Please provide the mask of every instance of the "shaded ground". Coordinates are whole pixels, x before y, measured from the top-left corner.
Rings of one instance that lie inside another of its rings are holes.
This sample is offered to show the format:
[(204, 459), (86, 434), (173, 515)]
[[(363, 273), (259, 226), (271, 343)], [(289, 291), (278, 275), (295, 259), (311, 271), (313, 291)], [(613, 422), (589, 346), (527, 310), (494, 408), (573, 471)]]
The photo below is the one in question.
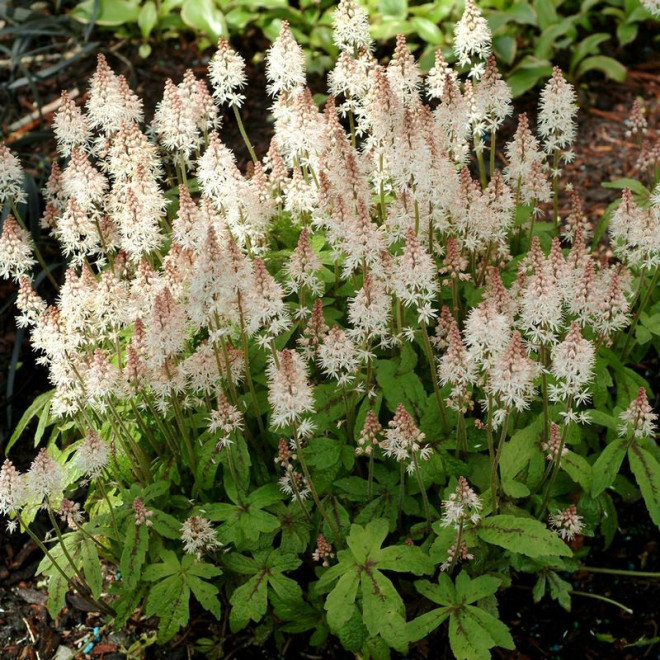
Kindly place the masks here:
[[(530, 590), (534, 582), (521, 576), (516, 587), (499, 596), (502, 619), (511, 627), (518, 651), (499, 655), (503, 658), (659, 658), (660, 582), (582, 573), (573, 577), (576, 590), (607, 596), (635, 610), (632, 616), (615, 606), (576, 595), (571, 615), (549, 600), (533, 605)], [(69, 649), (81, 657), (104, 657), (110, 660), (127, 656), (119, 650), (154, 632), (154, 623), (136, 616), (120, 635), (104, 631), (101, 619), (78, 600), (69, 599), (69, 606), (56, 623), (51, 620), (44, 607), (45, 593), (34, 576), (40, 552), (22, 537), (8, 535), (0, 529), (0, 658), (51, 658), (60, 647), (59, 660), (69, 657), (61, 649)], [(635, 97), (645, 98), (649, 125), (658, 125), (660, 118), (660, 62), (634, 63), (625, 84), (593, 80), (581, 93), (582, 108), (575, 161), (569, 168), (568, 176), (584, 200), (584, 212), (595, 225), (619, 192), (600, 188), (600, 182), (634, 175), (639, 146), (626, 135), (626, 120)], [(151, 116), (167, 76), (179, 82), (186, 67), (203, 76), (209, 54), (199, 55), (194, 44), (186, 41), (157, 49), (147, 62), (139, 59), (130, 43), (103, 49), (112, 67), (128, 76), (131, 85), (145, 100), (146, 117)], [(22, 362), (9, 397), (0, 393), (0, 448), (22, 412), (36, 394), (47, 388), (45, 372), (36, 368), (25, 338), (17, 334), (12, 319), (13, 286), (0, 283), (0, 374), (11, 372), (12, 361)], [(631, 570), (660, 571), (657, 531), (650, 522), (642, 501), (619, 504), (620, 531), (610, 549), (591, 552), (590, 565)], [(52, 113), (19, 125), (34, 109), (29, 86), (3, 99), (2, 135), (21, 158), (39, 188), (47, 175), (45, 164), (52, 155), (54, 145), (48, 128)], [(258, 155), (266, 152), (271, 132), (262, 66), (251, 65), (243, 118)], [(96, 66), (91, 55), (61, 74), (38, 83), (44, 106), (58, 98), (61, 90), (77, 88), (83, 100), (86, 82)], [(186, 643), (221, 631), (221, 623), (209, 629), (209, 621), (193, 615), (186, 636), (166, 649), (148, 648), (147, 658), (187, 658)], [(257, 648), (246, 637), (231, 639), (220, 657), (248, 658), (276, 656), (273, 647)], [(220, 131), (224, 141), (236, 151), (240, 167), (247, 165), (247, 154), (231, 116)], [(451, 657), (443, 642), (428, 640), (411, 651), (410, 657)], [(338, 647), (316, 654), (292, 645), (284, 657), (349, 658)], [(530, 97), (517, 100), (517, 108), (535, 114), (535, 101)], [(15, 457), (19, 464), (30, 461), (29, 447)], [(262, 49), (263, 44), (247, 43), (247, 53)], [(212, 657), (208, 648), (197, 657)]]

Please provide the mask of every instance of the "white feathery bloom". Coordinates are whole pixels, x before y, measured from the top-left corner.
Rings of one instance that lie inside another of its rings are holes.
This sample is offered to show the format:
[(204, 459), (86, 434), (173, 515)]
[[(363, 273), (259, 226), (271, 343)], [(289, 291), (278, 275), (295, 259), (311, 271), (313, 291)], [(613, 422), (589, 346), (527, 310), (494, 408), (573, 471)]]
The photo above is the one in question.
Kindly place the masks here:
[(582, 517), (577, 514), (577, 509), (575, 505), (571, 505), (567, 509), (557, 511), (550, 515), (548, 519), (551, 527), (555, 530), (562, 539), (566, 541), (571, 541), (577, 536), (581, 534), (584, 529), (584, 525)]
[(243, 417), (239, 410), (229, 402), (227, 398), (223, 393), (218, 396), (218, 402), (217, 409), (211, 411), (208, 426), (209, 431), (213, 434), (217, 434), (217, 442), (216, 449), (219, 450), (233, 443), (230, 436), (232, 432), (243, 429)]
[(288, 284), (289, 291), (296, 291), (303, 287), (307, 288), (315, 295), (319, 295), (323, 289), (323, 282), (318, 278), (317, 273), (322, 267), (322, 265), (312, 246), (309, 229), (304, 227), (299, 237), (297, 247), (291, 255), (284, 268)]
[(16, 300), (16, 305), (21, 314), (15, 318), (18, 327), (29, 327), (34, 325), (46, 308), (46, 303), (36, 292), (33, 288), (29, 279), (25, 276), (19, 276), (19, 289)]
[(83, 474), (92, 478), (97, 478), (108, 464), (110, 459), (110, 446), (94, 431), (90, 431), (79, 448), (76, 453), (76, 461)]
[(387, 293), (384, 278), (369, 274), (364, 277), (362, 287), (356, 292), (355, 297), (349, 299), (348, 308), (348, 318), (353, 327), (349, 333), (358, 341), (369, 339), (383, 338), (388, 335), (392, 309), (392, 299)]
[(465, 323), (464, 335), (470, 353), (474, 360), (485, 368), (489, 368), (508, 344), (511, 336), (511, 320), (508, 316), (500, 312), (490, 301), (484, 301), (476, 307), (471, 309)]
[(656, 17), (660, 17), (660, 0), (641, 0), (642, 6), (648, 10), (652, 14)]
[(403, 254), (396, 258), (390, 286), (392, 290), (404, 305), (416, 307), (420, 321), (426, 323), (435, 316), (431, 304), (436, 294), (438, 288), (437, 269), (430, 254), (422, 247), (412, 228), (407, 233)]
[[(58, 462), (48, 453), (46, 449), (41, 449), (31, 465), (29, 470), (25, 476), (26, 486), (28, 490), (30, 501), (41, 504), (43, 500), (61, 496), (64, 485), (64, 473), (62, 468)], [(55, 501), (49, 504), (54, 505)]]
[(288, 21), (282, 21), (281, 31), (278, 37), (269, 49), (266, 55), (266, 77), (270, 81), (267, 87), (269, 94), (275, 96), (292, 91), (304, 85), (306, 78), (305, 72), (306, 66), (304, 52), (293, 36)]
[(481, 518), (480, 512), (482, 508), (482, 504), (480, 499), (464, 477), (460, 476), (458, 479), (458, 484), (455, 492), (450, 495), (448, 499), (442, 501), (443, 513), (441, 526), (446, 527), (453, 527), (457, 529), (466, 522), (476, 524)]
[(387, 76), (392, 90), (398, 95), (402, 102), (407, 105), (414, 99), (418, 99), (418, 90), (421, 84), (421, 73), (409, 48), (403, 35), (397, 35), (394, 53), (387, 67)]
[(27, 200), (27, 195), (23, 187), (24, 173), (19, 161), (15, 155), (4, 145), (0, 144), (0, 208), (8, 199), (17, 205), (23, 203)]
[(96, 211), (98, 207), (102, 205), (108, 185), (107, 178), (92, 165), (86, 153), (78, 148), (74, 148), (70, 160), (61, 177), (62, 192), (70, 199), (74, 199), (83, 211), (90, 213)]
[(515, 331), (508, 345), (495, 361), (489, 371), (489, 390), (497, 398), (504, 409), (515, 408), (520, 411), (527, 409), (535, 393), (535, 381), (541, 373), (541, 366), (529, 357), (522, 341), (520, 333)]
[[(466, 0), (464, 13), (460, 20), (455, 26), (454, 39), (454, 51), (457, 55), (460, 66), (471, 66), (473, 56), (483, 61), (491, 54), (491, 33), (487, 22), (473, 0)], [(472, 68), (471, 74), (478, 78), (484, 69), (478, 65)]]
[(634, 266), (650, 270), (660, 265), (660, 205), (643, 208), (636, 203), (630, 190), (625, 188), (622, 193), (621, 202), (612, 215), (608, 229), (615, 254), (630, 266)]
[(86, 121), (82, 114), (81, 110), (74, 102), (66, 91), (63, 91), (61, 95), (61, 104), (53, 120), (53, 130), (58, 143), (58, 151), (64, 157), (68, 157), (74, 148), (78, 148), (83, 150), (87, 150), (91, 133)]
[(154, 131), (160, 142), (168, 151), (173, 152), (176, 162), (188, 161), (191, 155), (200, 143), (200, 132), (197, 124), (194, 106), (190, 103), (184, 103), (179, 87), (169, 78), (166, 82), (163, 98), (157, 105), (152, 125)]
[(380, 444), (386, 456), (395, 458), (399, 462), (410, 461), (407, 470), (411, 474), (415, 469), (415, 463), (417, 459), (428, 460), (433, 453), (433, 449), (427, 444), (422, 444), (426, 435), (417, 427), (412, 417), (403, 405), (399, 403), (393, 419), (388, 423), (388, 428), (384, 433), (384, 438)]
[(427, 96), (431, 99), (442, 99), (444, 92), (447, 76), (448, 76), (454, 81), (458, 80), (456, 74), (447, 63), (440, 48), (438, 48), (435, 54), (434, 66), (429, 71), (426, 78)]
[(212, 551), (223, 544), (217, 539), (216, 532), (213, 528), (210, 520), (200, 516), (191, 516), (182, 524), (181, 531), (181, 538), (184, 544), (184, 552), (196, 555), (198, 559), (201, 559), (202, 553), (206, 551)]
[(619, 435), (623, 437), (632, 437), (637, 440), (644, 439), (654, 439), (657, 431), (656, 426), (657, 415), (649, 404), (645, 388), (640, 386), (637, 397), (631, 401), (628, 408), (618, 416), (623, 422), (619, 427)]
[(239, 92), (247, 85), (247, 78), (245, 72), (245, 60), (230, 45), (226, 40), (221, 37), (218, 42), (218, 49), (209, 63), (209, 76), (213, 89), (213, 95), (220, 106), (225, 105), (241, 107), (245, 99), (245, 95)]
[(268, 399), (272, 408), (271, 423), (274, 428), (281, 428), (298, 422), (303, 414), (314, 411), (314, 400), (313, 387), (308, 383), (306, 366), (300, 354), (290, 349), (285, 349), (275, 356), (271, 357), (267, 368), (268, 382)]
[[(568, 150), (575, 140), (577, 129), (575, 118), (578, 109), (574, 87), (566, 81), (559, 67), (554, 67), (552, 76), (541, 91), (538, 116), (538, 131), (543, 139), (544, 149), (547, 154), (552, 154), (557, 150)], [(570, 161), (573, 155), (569, 153), (564, 153), (564, 160)]]
[(369, 31), (369, 21), (368, 12), (354, 0), (340, 0), (333, 16), (333, 40), (336, 46), (343, 52), (353, 53), (363, 51), (370, 51), (373, 43)]
[(586, 387), (592, 379), (595, 360), (595, 349), (592, 342), (583, 337), (577, 322), (572, 322), (564, 341), (552, 348), (551, 357), (552, 361), (551, 372), (558, 382), (550, 388), (551, 398), (557, 401), (564, 401), (570, 398), (583, 404), (589, 397), (589, 393)]
[(130, 122), (140, 122), (142, 118), (142, 102), (130, 89), (126, 80), (123, 76), (118, 76), (110, 69), (104, 56), (99, 53), (97, 68), (90, 81), (89, 97), (86, 105), (87, 109), (87, 121), (92, 129), (99, 129), (106, 134), (116, 131), (123, 125)]
[(321, 368), (326, 375), (337, 380), (340, 386), (344, 386), (353, 382), (361, 361), (359, 353), (354, 343), (343, 329), (334, 325), (325, 336), (318, 348), (318, 361)]
[(0, 514), (7, 515), (18, 512), (26, 503), (27, 495), (27, 486), (25, 476), (18, 471), (10, 460), (6, 459), (0, 469)]
[(451, 384), (453, 388), (449, 401), (449, 405), (459, 410), (465, 410), (469, 399), (469, 387), (477, 381), (477, 366), (472, 356), (467, 350), (462, 340), (460, 331), (455, 321), (452, 317), (448, 335), (448, 349), (438, 362), (438, 378), (441, 385)]
[(0, 235), (0, 277), (7, 279), (11, 278), (18, 282), (21, 276), (30, 271), (36, 262), (32, 254), (32, 248), (30, 236), (17, 222), (12, 215), (8, 215), (4, 221)]

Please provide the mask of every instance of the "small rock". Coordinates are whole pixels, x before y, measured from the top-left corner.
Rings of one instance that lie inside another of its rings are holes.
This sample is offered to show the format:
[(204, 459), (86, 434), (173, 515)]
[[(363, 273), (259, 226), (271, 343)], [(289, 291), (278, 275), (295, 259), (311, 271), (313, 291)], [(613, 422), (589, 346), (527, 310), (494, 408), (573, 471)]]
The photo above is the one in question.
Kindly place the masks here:
[(75, 657), (75, 652), (70, 648), (63, 645), (60, 645), (52, 659), (53, 660), (70, 660)]

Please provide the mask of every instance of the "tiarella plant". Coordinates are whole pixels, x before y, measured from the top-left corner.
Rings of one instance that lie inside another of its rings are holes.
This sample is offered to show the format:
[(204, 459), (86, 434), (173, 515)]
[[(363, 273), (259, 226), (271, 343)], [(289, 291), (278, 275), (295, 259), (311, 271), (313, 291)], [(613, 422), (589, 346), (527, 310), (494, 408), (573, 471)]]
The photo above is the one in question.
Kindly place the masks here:
[[(608, 544), (617, 532), (617, 493), (631, 493), (633, 477), (655, 524), (660, 524), (660, 466), (649, 384), (629, 366), (659, 344), (660, 203), (657, 144), (642, 147), (644, 183), (630, 182), (598, 232), (608, 229), (615, 255), (608, 259), (588, 246), (593, 231), (561, 169), (573, 156), (577, 108), (574, 90), (557, 68), (540, 95), (537, 135), (524, 114), (507, 142), (502, 125), (512, 113), (511, 95), (491, 55), (491, 30), (473, 3), (455, 29), (455, 47), (460, 70), (451, 70), (440, 54), (425, 80), (402, 36), (387, 67), (372, 58), (366, 12), (349, 0), (342, 0), (335, 15), (335, 42), (342, 52), (329, 78), (331, 96), (321, 113), (305, 85), (305, 57), (286, 23), (266, 57), (268, 92), (273, 98), (274, 138), (260, 161), (241, 124), (245, 62), (222, 40), (209, 66), (211, 87), (188, 71), (180, 83), (169, 81), (151, 124), (145, 128), (141, 101), (100, 56), (84, 109), (65, 95), (53, 125), (64, 164), (53, 163), (42, 225), (54, 235), (70, 265), (55, 304), (47, 304), (34, 287), (35, 250), (21, 216), (22, 168), (8, 149), (0, 151), (0, 200), (11, 205), (0, 239), (0, 272), (20, 283), (18, 324), (30, 328), (32, 344), (49, 371), (54, 390), (36, 399), (14, 434), (10, 449), (36, 416), (35, 444), (52, 434), (28, 471), (21, 474), (8, 459), (0, 472), (0, 511), (41, 547), (52, 615), (62, 610), (67, 591), (75, 588), (120, 628), (137, 608), (159, 619), (159, 641), (168, 642), (188, 623), (194, 602), (237, 632), (249, 627), (285, 646), (291, 636), (306, 635), (310, 645), (322, 646), (330, 634), (361, 657), (388, 657), (440, 629), (458, 658), (485, 658), (493, 647), (513, 648), (512, 636), (497, 615), (495, 595), (526, 573), (538, 575), (534, 600), (548, 594), (568, 610), (574, 587), (565, 579), (589, 553), (589, 544), (571, 544), (580, 535)], [(254, 162), (243, 174), (219, 133), (222, 110), (237, 123)], [(41, 509), (54, 529), (48, 540), (39, 538), (30, 526)], [(637, 105), (630, 127), (641, 135), (646, 121)], [(570, 191), (570, 214), (561, 213), (563, 191)]]

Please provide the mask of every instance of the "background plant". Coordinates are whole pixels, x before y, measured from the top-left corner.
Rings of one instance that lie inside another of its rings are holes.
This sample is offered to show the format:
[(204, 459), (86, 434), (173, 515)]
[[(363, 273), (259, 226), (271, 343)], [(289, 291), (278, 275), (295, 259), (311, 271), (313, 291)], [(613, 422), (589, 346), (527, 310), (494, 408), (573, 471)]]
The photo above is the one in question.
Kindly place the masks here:
[[(506, 77), (516, 97), (538, 84), (550, 75), (553, 63), (562, 65), (569, 79), (574, 82), (595, 69), (614, 81), (625, 79), (625, 65), (619, 61), (630, 45), (634, 43), (643, 24), (654, 20), (652, 2), (647, 7), (635, 0), (593, 0), (577, 1), (537, 0), (531, 3), (508, 0), (490, 0), (482, 6), (493, 34), (493, 48), (501, 64), (506, 66)], [(237, 37), (256, 30), (272, 41), (278, 34), (282, 21), (286, 20), (306, 52), (310, 72), (323, 73), (329, 69), (338, 52), (332, 38), (332, 18), (336, 4), (329, 0), (291, 4), (284, 0), (256, 4), (251, 0), (175, 0), (162, 2), (133, 0), (102, 1), (84, 0), (71, 13), (77, 20), (113, 28), (120, 37), (139, 35), (143, 42), (139, 52), (146, 57), (151, 51), (149, 40), (155, 36), (175, 39), (181, 31), (191, 30), (201, 36), (200, 47), (207, 48), (221, 38)], [(371, 34), (381, 47), (403, 33), (425, 71), (432, 67), (435, 49), (442, 47), (451, 62), (452, 31), (448, 28), (460, 15), (464, 3), (444, 2), (427, 3), (402, 0), (370, 0), (365, 5), (372, 19)]]
[[(495, 594), (526, 573), (539, 575), (533, 598), (549, 595), (567, 609), (576, 593), (567, 579), (591, 549), (568, 545), (580, 535), (608, 543), (617, 531), (616, 493), (639, 491), (655, 524), (660, 523), (658, 453), (649, 384), (629, 365), (650, 348), (638, 326), (652, 332), (660, 254), (656, 147), (641, 147), (647, 196), (628, 187), (606, 221), (616, 258), (605, 261), (589, 247), (590, 233), (574, 190), (570, 215), (559, 214), (563, 164), (574, 156), (576, 91), (556, 68), (541, 93), (536, 133), (524, 114), (511, 141), (497, 135), (512, 110), (511, 93), (494, 63), (489, 25), (472, 2), (455, 29), (456, 60), (473, 75), (462, 79), (439, 54), (425, 81), (402, 35), (387, 68), (373, 59), (366, 12), (344, 1), (334, 18), (334, 43), (341, 53), (330, 77), (331, 96), (321, 114), (305, 85), (305, 54), (286, 23), (267, 56), (268, 93), (274, 97), (275, 137), (266, 156), (254, 159), (249, 176), (240, 172), (217, 131), (220, 105), (240, 124), (246, 79), (243, 59), (224, 41), (209, 64), (212, 91), (189, 71), (179, 84), (169, 80), (146, 136), (140, 100), (100, 56), (84, 111), (65, 95), (53, 125), (63, 163), (54, 165), (47, 187), (44, 220), (71, 264), (55, 305), (47, 305), (30, 279), (36, 262), (22, 216), (25, 199), (21, 167), (9, 149), (0, 151), (1, 201), (11, 208), (0, 237), (1, 273), (19, 281), (18, 314), (48, 369), (55, 389), (34, 402), (7, 449), (37, 420), (34, 442), (45, 445), (25, 474), (7, 460), (0, 473), (0, 510), (42, 547), (52, 615), (61, 611), (67, 589), (76, 589), (121, 628), (138, 605), (159, 618), (159, 642), (167, 642), (189, 622), (192, 606), (225, 620), (231, 633), (269, 634), (280, 647), (299, 634), (320, 647), (332, 633), (347, 650), (383, 658), (447, 626), (451, 648), (458, 658), (482, 658), (494, 647), (512, 648), (513, 639), (497, 615)], [(30, 526), (41, 509), (54, 530), (47, 543)], [(633, 124), (641, 135), (645, 127), (639, 106)]]

